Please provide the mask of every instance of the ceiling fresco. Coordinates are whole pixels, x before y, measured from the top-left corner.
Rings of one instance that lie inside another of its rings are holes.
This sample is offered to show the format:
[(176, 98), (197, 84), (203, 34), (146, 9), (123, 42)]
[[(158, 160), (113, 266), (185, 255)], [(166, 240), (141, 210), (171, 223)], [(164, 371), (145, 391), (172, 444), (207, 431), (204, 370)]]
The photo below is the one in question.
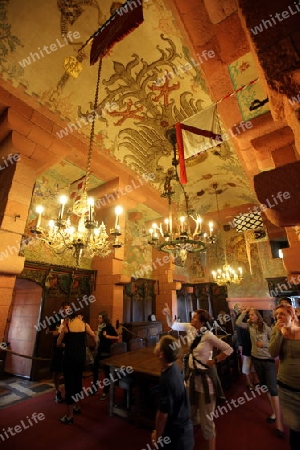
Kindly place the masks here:
[[(181, 31), (182, 27), (168, 0), (148, 0), (143, 3), (144, 22), (115, 46), (103, 59), (97, 115), (94, 158), (101, 158), (101, 152), (108, 151), (118, 160), (122, 162), (139, 174), (155, 173), (153, 184), (161, 190), (166, 172), (171, 165), (173, 150), (164, 133), (176, 123), (197, 114), (212, 104), (201, 70), (202, 55), (194, 54), (191, 46)], [(120, 4), (109, 1), (85, 0), (63, 0), (43, 2), (39, 0), (0, 0), (0, 24), (7, 34), (0, 44), (0, 61), (3, 78), (11, 81), (16, 86), (23, 86), (27, 94), (48, 107), (65, 121), (66, 127), (60, 131), (58, 137), (62, 138), (73, 132), (90, 135), (90, 115), (94, 108), (94, 94), (97, 78), (97, 64), (91, 67), (89, 63), (90, 44), (79, 50), (88, 39), (111, 15)], [(187, 162), (188, 183), (186, 187), (193, 209), (201, 214), (216, 211), (215, 182), (218, 187), (218, 200), (220, 209), (257, 201), (229, 140), (225, 140), (222, 144), (193, 158)], [(229, 67), (233, 85), (232, 91), (256, 75), (253, 61), (249, 54), (243, 63), (237, 61)], [(71, 169), (67, 158), (40, 177), (36, 188), (45, 193), (49, 177), (58, 178), (61, 185), (72, 181), (63, 171)], [(246, 113), (245, 97), (248, 105), (252, 98), (265, 98), (261, 87), (258, 85), (239, 95), (240, 106), (245, 121), (255, 115)], [(81, 168), (72, 167), (71, 175), (79, 179), (86, 164), (83, 160)], [(256, 116), (268, 110), (266, 105), (255, 111)], [(103, 182), (95, 175), (93, 187)]]
[(228, 68), (233, 86), (235, 91), (240, 90), (244, 85), (246, 88), (237, 93), (237, 98), (242, 115), (244, 121), (248, 121), (256, 117), (269, 111), (268, 99), (263, 87), (262, 82), (258, 79), (258, 75), (252, 53), (248, 53), (228, 66)]

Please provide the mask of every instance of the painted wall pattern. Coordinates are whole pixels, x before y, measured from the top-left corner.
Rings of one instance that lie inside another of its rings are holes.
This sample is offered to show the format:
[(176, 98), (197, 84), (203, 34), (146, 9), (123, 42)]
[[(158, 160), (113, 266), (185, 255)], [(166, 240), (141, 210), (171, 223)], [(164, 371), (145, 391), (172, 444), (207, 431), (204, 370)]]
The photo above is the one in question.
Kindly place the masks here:
[[(145, 23), (115, 46), (103, 62), (98, 117), (96, 125), (96, 140), (99, 151), (109, 151), (118, 159), (140, 174), (151, 172), (156, 173), (155, 186), (161, 189), (166, 171), (171, 164), (172, 148), (165, 138), (165, 131), (175, 123), (200, 111), (212, 103), (201, 72), (201, 65), (185, 43), (170, 11), (163, 0), (150, 0), (144, 4)], [(81, 0), (51, 2), (7, 0), (0, 0), (0, 24), (9, 34), (8, 40), (4, 39), (0, 49), (3, 78), (10, 80), (16, 85), (22, 84), (28, 93), (68, 122), (76, 123), (79, 119), (88, 117), (92, 110), (96, 73), (96, 68), (88, 66), (89, 47), (77, 52), (84, 41), (110, 16), (113, 3), (108, 0), (102, 2)], [(201, 214), (216, 210), (213, 185), (216, 181), (223, 193), (220, 208), (255, 202), (255, 198), (237, 158), (228, 141), (210, 151), (203, 153), (187, 163), (188, 179), (193, 181), (186, 186), (194, 210)], [(145, 234), (145, 218), (137, 222), (127, 220), (125, 238), (125, 260), (123, 270), (126, 274), (135, 273), (143, 265), (151, 263), (151, 247), (147, 245)], [(241, 61), (234, 62), (229, 69), (235, 89), (253, 76), (253, 62), (249, 54)], [(203, 256), (188, 262), (185, 268), (176, 266), (177, 273), (192, 281), (200, 281), (207, 273)], [(30, 53), (36, 53), (46, 45), (56, 42), (66, 31), (79, 32), (80, 38), (67, 43), (49, 55), (32, 58)], [(50, 200), (54, 201), (53, 189), (48, 186), (49, 181), (45, 174), (38, 181), (34, 197), (49, 195), (49, 213), (51, 209)], [(247, 283), (249, 293), (264, 290), (257, 252), (252, 249), (258, 275)], [(53, 260), (51, 255), (37, 247), (25, 250), (26, 258), (37, 261)], [(240, 105), (242, 112), (261, 93), (247, 91), (240, 94)], [(242, 236), (236, 236), (234, 241), (239, 247), (235, 250), (242, 259)], [(76, 131), (88, 135), (90, 126), (83, 126)], [(63, 256), (58, 258), (58, 264), (70, 264)], [(66, 61), (75, 63), (73, 76)], [(243, 113), (244, 121), (255, 116)], [(35, 222), (31, 211), (28, 226)], [(25, 59), (30, 62), (23, 67), (19, 62)], [(105, 107), (114, 103), (118, 106), (114, 109)], [(260, 112), (268, 110), (266, 105)]]

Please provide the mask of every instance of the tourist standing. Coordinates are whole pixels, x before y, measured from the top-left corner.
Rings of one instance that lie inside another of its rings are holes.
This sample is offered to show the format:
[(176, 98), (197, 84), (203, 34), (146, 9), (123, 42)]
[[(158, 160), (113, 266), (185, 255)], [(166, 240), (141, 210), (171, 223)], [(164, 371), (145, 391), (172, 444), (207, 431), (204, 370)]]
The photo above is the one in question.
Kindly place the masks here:
[(77, 394), (80, 394), (82, 390), (82, 379), (85, 366), (86, 352), (86, 333), (92, 337), (96, 346), (96, 337), (90, 326), (83, 321), (83, 317), (80, 312), (76, 311), (73, 316), (73, 318), (64, 324), (57, 341), (58, 346), (64, 345), (63, 369), (65, 384), (65, 391), (67, 407), (67, 414), (60, 419), (60, 422), (64, 424), (69, 424), (73, 423), (73, 412), (78, 414), (81, 412), (80, 405), (79, 399), (75, 408), (73, 407), (76, 400)]
[(193, 426), (190, 417), (189, 403), (183, 377), (179, 367), (176, 362), (180, 355), (181, 351), (176, 344), (176, 339), (171, 336), (163, 336), (155, 347), (154, 352), (161, 364), (161, 373), (159, 386), (160, 394), (159, 405), (155, 422), (155, 429), (152, 434), (153, 447), (158, 446), (161, 441), (165, 444), (168, 450), (192, 450), (194, 445)]
[[(169, 308), (167, 305), (163, 312), (166, 317), (168, 325), (174, 330), (186, 332), (189, 342), (191, 342), (187, 364), (189, 369), (191, 369), (191, 375), (187, 380), (187, 384), (191, 405), (191, 416), (194, 425), (200, 424), (203, 436), (208, 442), (209, 450), (216, 450), (216, 434), (214, 421), (211, 418), (215, 409), (217, 397), (225, 400), (223, 392), (216, 368), (216, 364), (226, 359), (233, 351), (232, 347), (220, 339), (205, 327), (211, 320), (209, 313), (203, 309), (199, 309), (194, 312), (191, 319), (191, 323), (172, 322), (172, 320)], [(214, 348), (220, 350), (219, 354), (213, 358), (213, 352)]]
[(295, 312), (291, 306), (287, 304), (281, 304), (275, 309), (276, 323), (273, 328), (270, 341), (269, 350), (272, 357), (279, 357), (280, 361), (277, 379), (280, 403), (284, 422), (290, 429), (290, 446), (291, 450), (300, 450), (300, 330), (298, 318), (295, 316)]
[(251, 341), (251, 357), (258, 377), (261, 385), (266, 385), (268, 389), (267, 395), (271, 405), (272, 411), (272, 415), (266, 419), (268, 423), (276, 423), (276, 431), (279, 438), (284, 436), (277, 386), (277, 377), (275, 360), (272, 357), (268, 349), (270, 341), (271, 330), (264, 321), (259, 311), (253, 308), (247, 308), (237, 319), (236, 324), (241, 327), (249, 329)]
[[(118, 341), (119, 337), (117, 332), (110, 322), (110, 319), (106, 311), (103, 311), (98, 314), (98, 344), (97, 349), (94, 360), (93, 371), (93, 378), (94, 390), (96, 394), (97, 387), (99, 366), (99, 362), (107, 358), (111, 355), (110, 349), (112, 344)], [(108, 386), (104, 386), (102, 394), (100, 398), (101, 401), (105, 400), (109, 394), (109, 384)], [(105, 378), (109, 378), (110, 370), (109, 366), (104, 364), (104, 368)]]

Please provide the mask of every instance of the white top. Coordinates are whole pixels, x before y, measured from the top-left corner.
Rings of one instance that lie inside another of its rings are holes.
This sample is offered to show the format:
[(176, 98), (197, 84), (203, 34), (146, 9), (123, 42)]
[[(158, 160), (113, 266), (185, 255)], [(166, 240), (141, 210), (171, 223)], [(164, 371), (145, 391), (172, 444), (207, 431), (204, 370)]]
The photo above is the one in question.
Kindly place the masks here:
[(182, 342), (184, 344), (190, 345), (193, 341), (194, 339), (197, 335), (197, 331), (190, 323), (178, 322), (173, 322), (172, 327), (173, 330), (187, 332), (186, 336), (180, 336), (180, 338), (179, 338)]
[[(209, 331), (204, 327), (200, 330), (203, 334), (201, 340), (197, 347), (193, 350), (193, 354), (195, 358), (205, 364), (207, 363), (207, 361), (212, 359), (213, 351), (214, 347), (229, 356), (233, 352), (233, 348), (228, 344), (220, 339), (216, 336), (210, 331)], [(172, 325), (172, 329), (179, 331), (186, 331), (187, 336), (181, 336), (179, 339), (185, 344), (191, 344), (194, 339), (197, 335), (197, 330), (189, 323), (174, 322)], [(203, 392), (201, 377), (196, 377), (195, 388), (197, 392)], [(214, 393), (213, 385), (209, 377), (208, 379), (208, 384), (210, 393)], [(189, 367), (194, 369), (192, 354), (190, 354), (189, 359)], [(203, 370), (207, 370), (207, 368), (200, 364), (195, 361), (196, 367), (200, 368)]]

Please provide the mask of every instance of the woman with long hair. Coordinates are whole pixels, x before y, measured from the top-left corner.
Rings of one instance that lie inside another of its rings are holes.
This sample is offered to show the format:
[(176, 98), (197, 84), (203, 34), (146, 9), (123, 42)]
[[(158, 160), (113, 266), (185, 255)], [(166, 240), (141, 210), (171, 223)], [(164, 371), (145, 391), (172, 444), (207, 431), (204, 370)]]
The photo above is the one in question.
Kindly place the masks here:
[(292, 306), (284, 304), (280, 304), (275, 310), (276, 322), (272, 330), (271, 338), (269, 348), (270, 353), (273, 358), (279, 356), (280, 361), (277, 379), (280, 403), (282, 410), (283, 420), (290, 430), (290, 446), (291, 450), (300, 450), (300, 332), (299, 321)]
[(82, 378), (85, 365), (86, 353), (86, 334), (89, 334), (93, 339), (96, 346), (96, 339), (94, 334), (89, 325), (82, 320), (84, 315), (77, 311), (73, 314), (73, 318), (64, 324), (57, 341), (58, 346), (64, 345), (63, 369), (65, 385), (65, 392), (67, 407), (67, 414), (60, 419), (60, 422), (67, 425), (73, 423), (73, 412), (79, 414), (81, 411), (78, 403), (74, 409), (75, 400), (82, 391)]
[[(242, 328), (249, 328), (251, 343), (251, 356), (254, 366), (256, 372), (261, 384), (267, 386), (268, 390), (267, 394), (272, 408), (272, 415), (266, 419), (268, 423), (276, 423), (276, 431), (279, 438), (284, 436), (277, 386), (277, 373), (275, 361), (268, 350), (271, 334), (271, 330), (264, 321), (258, 310), (253, 308), (247, 308), (237, 319), (236, 324)], [(246, 322), (243, 320), (248, 317)]]

